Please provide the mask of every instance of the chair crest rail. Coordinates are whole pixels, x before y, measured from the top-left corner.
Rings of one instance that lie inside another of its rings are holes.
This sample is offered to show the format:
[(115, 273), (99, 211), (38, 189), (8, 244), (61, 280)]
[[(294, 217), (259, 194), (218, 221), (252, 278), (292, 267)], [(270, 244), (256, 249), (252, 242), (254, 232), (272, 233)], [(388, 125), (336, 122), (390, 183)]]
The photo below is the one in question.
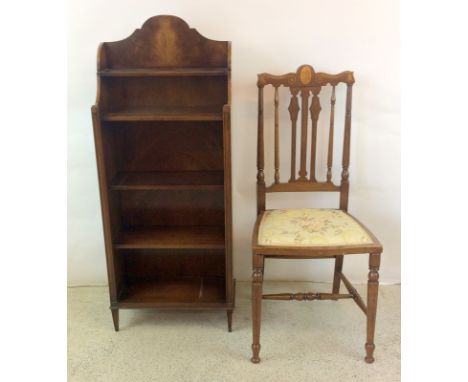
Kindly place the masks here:
[(297, 73), (289, 73), (281, 75), (276, 75), (265, 73), (258, 74), (257, 86), (262, 87), (268, 85), (278, 86), (297, 87), (324, 86), (329, 84), (335, 86), (341, 83), (345, 83), (351, 85), (355, 83), (353, 72), (349, 71), (344, 71), (337, 74), (329, 74), (321, 72), (315, 72), (312, 66), (308, 65), (303, 65), (298, 68)]

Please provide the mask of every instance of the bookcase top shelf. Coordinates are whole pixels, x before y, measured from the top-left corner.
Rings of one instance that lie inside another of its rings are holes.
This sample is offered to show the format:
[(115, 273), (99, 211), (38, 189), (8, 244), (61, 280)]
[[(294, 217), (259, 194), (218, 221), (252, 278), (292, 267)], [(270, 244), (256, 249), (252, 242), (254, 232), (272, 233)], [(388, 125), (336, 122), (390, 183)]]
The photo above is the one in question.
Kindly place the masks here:
[(227, 67), (199, 68), (190, 67), (192, 68), (141, 68), (119, 69), (106, 69), (98, 71), (98, 75), (102, 77), (181, 77), (204, 76), (225, 76), (229, 73)]

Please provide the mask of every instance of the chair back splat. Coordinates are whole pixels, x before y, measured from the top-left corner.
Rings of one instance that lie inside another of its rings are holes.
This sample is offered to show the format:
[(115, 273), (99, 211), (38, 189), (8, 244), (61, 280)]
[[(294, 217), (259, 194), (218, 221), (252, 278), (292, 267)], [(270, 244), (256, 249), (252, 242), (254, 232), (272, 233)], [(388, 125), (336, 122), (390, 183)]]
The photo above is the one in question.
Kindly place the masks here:
[[(352, 87), (354, 83), (353, 72), (347, 71), (337, 74), (316, 73), (311, 65), (301, 65), (296, 72), (282, 75), (275, 75), (264, 73), (258, 75), (258, 140), (257, 163), (257, 214), (265, 210), (266, 193), (277, 192), (340, 192), (340, 209), (347, 211), (348, 205), (351, 115), (352, 99)], [(287, 87), (291, 94), (288, 110), (291, 122), (291, 167), (289, 181), (281, 183), (280, 178), (280, 137), (279, 114), (279, 86)], [(322, 109), (319, 94), (324, 86), (332, 86), (330, 102), (330, 121), (329, 125), (326, 181), (318, 181), (316, 176), (317, 158), (317, 132), (318, 120)], [(274, 87), (274, 181), (270, 186), (265, 186), (264, 163), (264, 108), (263, 93), (264, 87), (270, 85)], [(339, 185), (333, 183), (332, 178), (335, 113), (336, 94), (335, 89), (340, 83), (347, 86), (342, 162), (341, 181)], [(300, 111), (300, 161), (298, 169), (296, 163), (297, 149), (298, 119)], [(310, 152), (310, 169), (307, 173), (307, 154), (309, 149), (308, 138), (308, 121), (310, 117), (311, 123)]]

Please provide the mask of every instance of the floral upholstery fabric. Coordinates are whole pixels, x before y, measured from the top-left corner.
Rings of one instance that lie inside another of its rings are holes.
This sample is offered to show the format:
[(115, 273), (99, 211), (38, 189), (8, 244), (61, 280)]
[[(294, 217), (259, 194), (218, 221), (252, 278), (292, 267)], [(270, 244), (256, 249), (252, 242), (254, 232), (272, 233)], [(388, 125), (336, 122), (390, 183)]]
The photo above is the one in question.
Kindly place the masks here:
[(258, 244), (264, 246), (333, 246), (348, 245), (369, 244), (373, 242), (370, 237), (359, 223), (343, 211), (334, 209), (278, 209), (265, 211), (259, 226), (258, 237)]

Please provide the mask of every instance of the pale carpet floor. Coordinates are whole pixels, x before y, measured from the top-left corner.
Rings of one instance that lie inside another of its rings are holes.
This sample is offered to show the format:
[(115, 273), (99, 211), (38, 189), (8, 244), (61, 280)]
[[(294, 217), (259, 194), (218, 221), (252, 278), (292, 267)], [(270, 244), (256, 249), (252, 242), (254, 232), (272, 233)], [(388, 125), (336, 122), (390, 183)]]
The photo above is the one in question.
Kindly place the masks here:
[[(120, 310), (120, 332), (114, 333), (106, 287), (90, 287), (68, 288), (68, 381), (73, 382), (118, 382), (163, 381), (237, 382), (262, 381), (274, 382), (305, 381), (353, 381), (366, 382), (400, 381), (400, 286), (380, 286), (376, 336), (375, 364), (364, 363), (365, 317), (352, 300), (299, 302), (263, 301), (261, 364), (254, 365), (250, 362), (251, 328), (250, 283), (238, 281), (232, 333), (227, 333), (226, 311), (176, 311)], [(330, 284), (265, 282), (264, 292), (285, 292), (330, 291)], [(365, 297), (365, 285), (356, 285), (359, 292)]]

